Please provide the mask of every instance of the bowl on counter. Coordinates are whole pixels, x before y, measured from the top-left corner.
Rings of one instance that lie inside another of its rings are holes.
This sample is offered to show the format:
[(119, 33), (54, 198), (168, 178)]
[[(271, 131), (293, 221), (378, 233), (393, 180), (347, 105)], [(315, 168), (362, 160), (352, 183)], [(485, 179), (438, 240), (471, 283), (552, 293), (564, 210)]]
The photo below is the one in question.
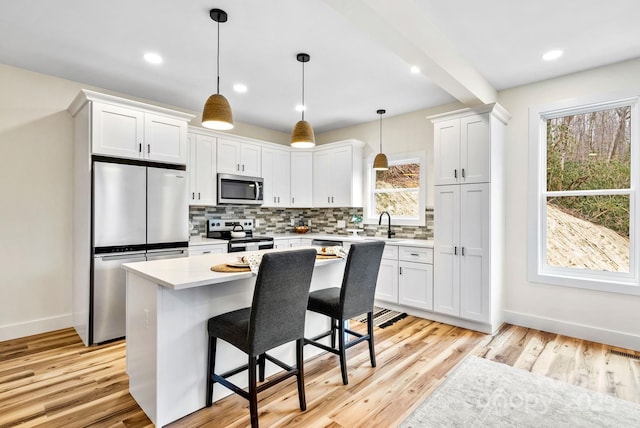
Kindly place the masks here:
[(297, 233), (303, 234), (308, 232), (309, 231), (309, 227), (307, 226), (294, 226), (294, 232)]

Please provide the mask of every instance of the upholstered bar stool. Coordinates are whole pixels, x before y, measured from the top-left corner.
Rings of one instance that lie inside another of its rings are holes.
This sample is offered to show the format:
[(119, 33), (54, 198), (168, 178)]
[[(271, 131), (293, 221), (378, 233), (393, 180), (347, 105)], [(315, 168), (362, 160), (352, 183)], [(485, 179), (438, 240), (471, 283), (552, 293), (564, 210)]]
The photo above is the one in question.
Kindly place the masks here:
[[(292, 376), (297, 376), (297, 381), (300, 410), (306, 410), (303, 364), (303, 349), (305, 317), (311, 280), (317, 252), (313, 249), (298, 250), (269, 253), (263, 255), (256, 281), (251, 307), (237, 310), (208, 319), (209, 346), (208, 357), (206, 403), (207, 407), (212, 406), (213, 388), (214, 383), (219, 383), (248, 400), (252, 427), (258, 427), (257, 394), (262, 391)], [(216, 344), (218, 338), (228, 342), (248, 355), (248, 364), (219, 375), (215, 373)], [(265, 353), (273, 348), (296, 340), (296, 367), (292, 367)], [(269, 381), (257, 386), (256, 366), (259, 366), (259, 380), (264, 381), (266, 359), (286, 370)], [(249, 385), (247, 391), (230, 382), (227, 378), (248, 369)]]
[[(342, 286), (323, 289), (311, 292), (309, 296), (308, 310), (319, 313), (331, 318), (331, 330), (309, 339), (305, 338), (305, 344), (310, 344), (332, 353), (339, 355), (343, 384), (348, 385), (346, 361), (346, 349), (364, 341), (368, 341), (371, 366), (376, 367), (374, 344), (373, 325), (373, 318), (374, 296), (381, 259), (385, 243), (381, 241), (371, 241), (352, 244), (349, 251), (342, 282)], [(345, 321), (367, 312), (367, 334), (361, 334), (345, 328)], [(317, 341), (318, 340), (331, 335), (331, 348)], [(345, 332), (357, 338), (347, 342), (345, 338)], [(338, 334), (338, 349), (334, 348), (336, 333)]]

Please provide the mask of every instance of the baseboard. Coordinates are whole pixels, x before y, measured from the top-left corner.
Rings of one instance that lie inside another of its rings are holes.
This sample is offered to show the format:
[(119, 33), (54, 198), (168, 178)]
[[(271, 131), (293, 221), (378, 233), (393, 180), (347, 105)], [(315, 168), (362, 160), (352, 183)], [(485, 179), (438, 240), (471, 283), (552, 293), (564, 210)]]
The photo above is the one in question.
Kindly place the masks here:
[(627, 333), (574, 323), (553, 319), (540, 317), (513, 311), (505, 311), (505, 322), (511, 324), (543, 331), (577, 338), (633, 350), (640, 351), (640, 336)]
[(0, 326), (0, 341), (4, 341), (52, 331), (72, 327), (73, 325), (73, 315), (71, 313), (53, 317), (45, 318), (18, 323)]

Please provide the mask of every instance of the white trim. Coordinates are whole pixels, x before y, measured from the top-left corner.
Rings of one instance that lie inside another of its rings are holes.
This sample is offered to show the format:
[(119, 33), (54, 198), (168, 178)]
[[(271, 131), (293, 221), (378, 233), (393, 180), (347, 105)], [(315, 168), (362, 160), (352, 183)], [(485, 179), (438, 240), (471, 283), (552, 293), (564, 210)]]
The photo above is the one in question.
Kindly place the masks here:
[[(604, 189), (592, 191), (570, 191), (550, 192), (546, 191), (546, 143), (546, 120), (553, 118), (614, 108), (627, 105), (631, 105), (631, 166), (640, 165), (640, 113), (638, 109), (639, 96), (626, 94), (602, 95), (561, 101), (529, 108), (529, 166), (528, 189), (529, 196), (528, 217), (528, 279), (532, 282), (635, 295), (640, 295), (640, 282), (636, 246), (635, 227), (638, 220), (638, 203), (635, 194), (638, 190), (638, 168), (631, 167), (631, 176), (630, 189)], [(629, 273), (609, 272), (597, 272), (571, 268), (555, 267), (546, 265), (546, 206), (544, 202), (548, 196), (584, 196), (606, 194), (629, 194), (630, 200), (629, 237), (630, 235)]]
[(505, 310), (505, 322), (511, 324), (581, 339), (605, 344), (633, 350), (640, 351), (640, 336), (625, 332), (600, 328), (588, 325), (575, 323), (549, 318), (545, 318), (519, 312)]
[(70, 313), (52, 317), (33, 320), (0, 326), (0, 341), (4, 341), (33, 335), (57, 330), (72, 327), (73, 325), (73, 315)]
[[(426, 190), (427, 186), (426, 173), (426, 155), (424, 151), (415, 152), (392, 154), (387, 155), (389, 164), (406, 163), (413, 161), (419, 162), (420, 166), (419, 188), (417, 189), (418, 197), (418, 219), (399, 216), (394, 216), (392, 221), (394, 225), (414, 226), (426, 226)], [(371, 209), (375, 204), (375, 193), (372, 185), (375, 179), (375, 173), (373, 169), (373, 161), (376, 154), (372, 154), (367, 158), (365, 166), (366, 176), (364, 185), (363, 218), (363, 224), (378, 224), (378, 216), (373, 214)]]

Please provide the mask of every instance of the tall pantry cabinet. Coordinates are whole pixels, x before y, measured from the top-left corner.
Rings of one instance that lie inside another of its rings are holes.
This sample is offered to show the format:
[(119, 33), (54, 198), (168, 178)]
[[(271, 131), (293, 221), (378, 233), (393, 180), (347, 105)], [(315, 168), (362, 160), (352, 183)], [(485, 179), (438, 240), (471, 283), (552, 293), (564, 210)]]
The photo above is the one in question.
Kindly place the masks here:
[(495, 103), (479, 107), (470, 108), (430, 117), (434, 125), (434, 179), (435, 183), (434, 208), (434, 312), (468, 321), (476, 325), (476, 329), (488, 333), (494, 333), (503, 322), (505, 212), (504, 203), (505, 186), (504, 179), (505, 128), (510, 116), (500, 105)]

